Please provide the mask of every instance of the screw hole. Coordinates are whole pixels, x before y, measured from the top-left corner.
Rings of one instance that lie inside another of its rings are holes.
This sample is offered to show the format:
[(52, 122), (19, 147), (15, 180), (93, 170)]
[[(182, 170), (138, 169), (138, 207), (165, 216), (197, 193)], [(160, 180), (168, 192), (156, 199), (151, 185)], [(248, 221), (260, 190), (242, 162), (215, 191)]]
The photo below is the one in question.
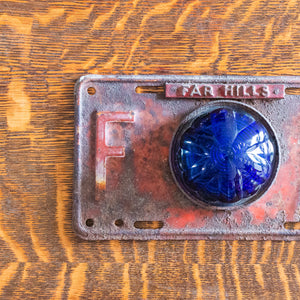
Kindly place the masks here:
[(94, 87), (89, 87), (87, 90), (87, 91), (89, 95), (93, 95), (97, 92), (96, 91)]
[(118, 219), (115, 221), (115, 225), (118, 227), (122, 227), (124, 225), (124, 221), (122, 219)]
[(94, 220), (92, 219), (87, 219), (86, 222), (86, 226), (91, 227), (94, 225)]

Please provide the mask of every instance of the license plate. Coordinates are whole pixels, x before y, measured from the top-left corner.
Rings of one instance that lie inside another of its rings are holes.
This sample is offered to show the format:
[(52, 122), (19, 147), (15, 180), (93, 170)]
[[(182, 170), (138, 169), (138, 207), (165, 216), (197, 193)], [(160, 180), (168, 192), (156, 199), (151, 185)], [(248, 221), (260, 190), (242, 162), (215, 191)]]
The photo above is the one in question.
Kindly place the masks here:
[[(150, 240), (189, 239), (247, 239), (300, 240), (300, 209), (300, 114), (299, 77), (190, 76), (109, 76), (87, 75), (79, 79), (75, 88), (75, 154), (73, 224), (74, 230), (81, 238), (89, 240), (124, 239)], [(239, 135), (231, 135), (233, 128)]]

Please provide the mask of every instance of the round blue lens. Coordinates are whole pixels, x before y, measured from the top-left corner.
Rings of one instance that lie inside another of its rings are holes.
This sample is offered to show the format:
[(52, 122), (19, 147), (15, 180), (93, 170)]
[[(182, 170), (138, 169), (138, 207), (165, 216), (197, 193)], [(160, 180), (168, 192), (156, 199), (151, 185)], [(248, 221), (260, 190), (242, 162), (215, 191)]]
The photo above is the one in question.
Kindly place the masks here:
[(196, 202), (202, 201), (214, 206), (231, 206), (239, 201), (244, 202), (262, 193), (271, 183), (277, 166), (277, 144), (274, 136), (265, 120), (256, 112), (237, 105), (224, 105), (192, 118), (180, 126), (174, 139), (171, 150), (171, 166), (177, 182), (183, 191)]

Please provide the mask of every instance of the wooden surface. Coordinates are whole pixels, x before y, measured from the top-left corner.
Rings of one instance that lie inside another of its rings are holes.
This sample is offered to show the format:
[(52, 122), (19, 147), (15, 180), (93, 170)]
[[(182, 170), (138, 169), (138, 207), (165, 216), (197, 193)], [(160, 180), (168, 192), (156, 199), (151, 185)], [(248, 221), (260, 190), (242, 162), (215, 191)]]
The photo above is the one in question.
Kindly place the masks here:
[(300, 243), (292, 242), (183, 241), (171, 242), (86, 242), (74, 237), (71, 226), (73, 147), (73, 86), (78, 77), (87, 73), (100, 74), (213, 74), (300, 75), (300, 5), (298, 0), (242, 0), (220, 1), (215, 0), (197, 1), (172, 0), (154, 1), (36, 1), (0, 1), (0, 125), (0, 246), (0, 291), (2, 299), (87, 299), (263, 299), (300, 299)]

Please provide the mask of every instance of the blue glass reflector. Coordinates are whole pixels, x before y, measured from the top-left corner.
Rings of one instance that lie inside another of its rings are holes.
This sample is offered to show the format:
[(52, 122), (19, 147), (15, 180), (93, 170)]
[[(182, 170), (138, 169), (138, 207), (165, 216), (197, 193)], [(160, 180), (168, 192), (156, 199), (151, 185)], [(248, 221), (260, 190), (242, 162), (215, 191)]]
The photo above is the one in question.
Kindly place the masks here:
[(278, 159), (274, 159), (278, 151), (276, 140), (265, 120), (260, 117), (255, 111), (251, 112), (237, 105), (224, 105), (195, 117), (179, 127), (172, 144), (171, 153), (171, 166), (176, 180), (182, 190), (196, 202), (202, 201), (214, 206), (231, 206), (239, 202), (246, 202), (261, 193), (270, 185), (277, 167)]

